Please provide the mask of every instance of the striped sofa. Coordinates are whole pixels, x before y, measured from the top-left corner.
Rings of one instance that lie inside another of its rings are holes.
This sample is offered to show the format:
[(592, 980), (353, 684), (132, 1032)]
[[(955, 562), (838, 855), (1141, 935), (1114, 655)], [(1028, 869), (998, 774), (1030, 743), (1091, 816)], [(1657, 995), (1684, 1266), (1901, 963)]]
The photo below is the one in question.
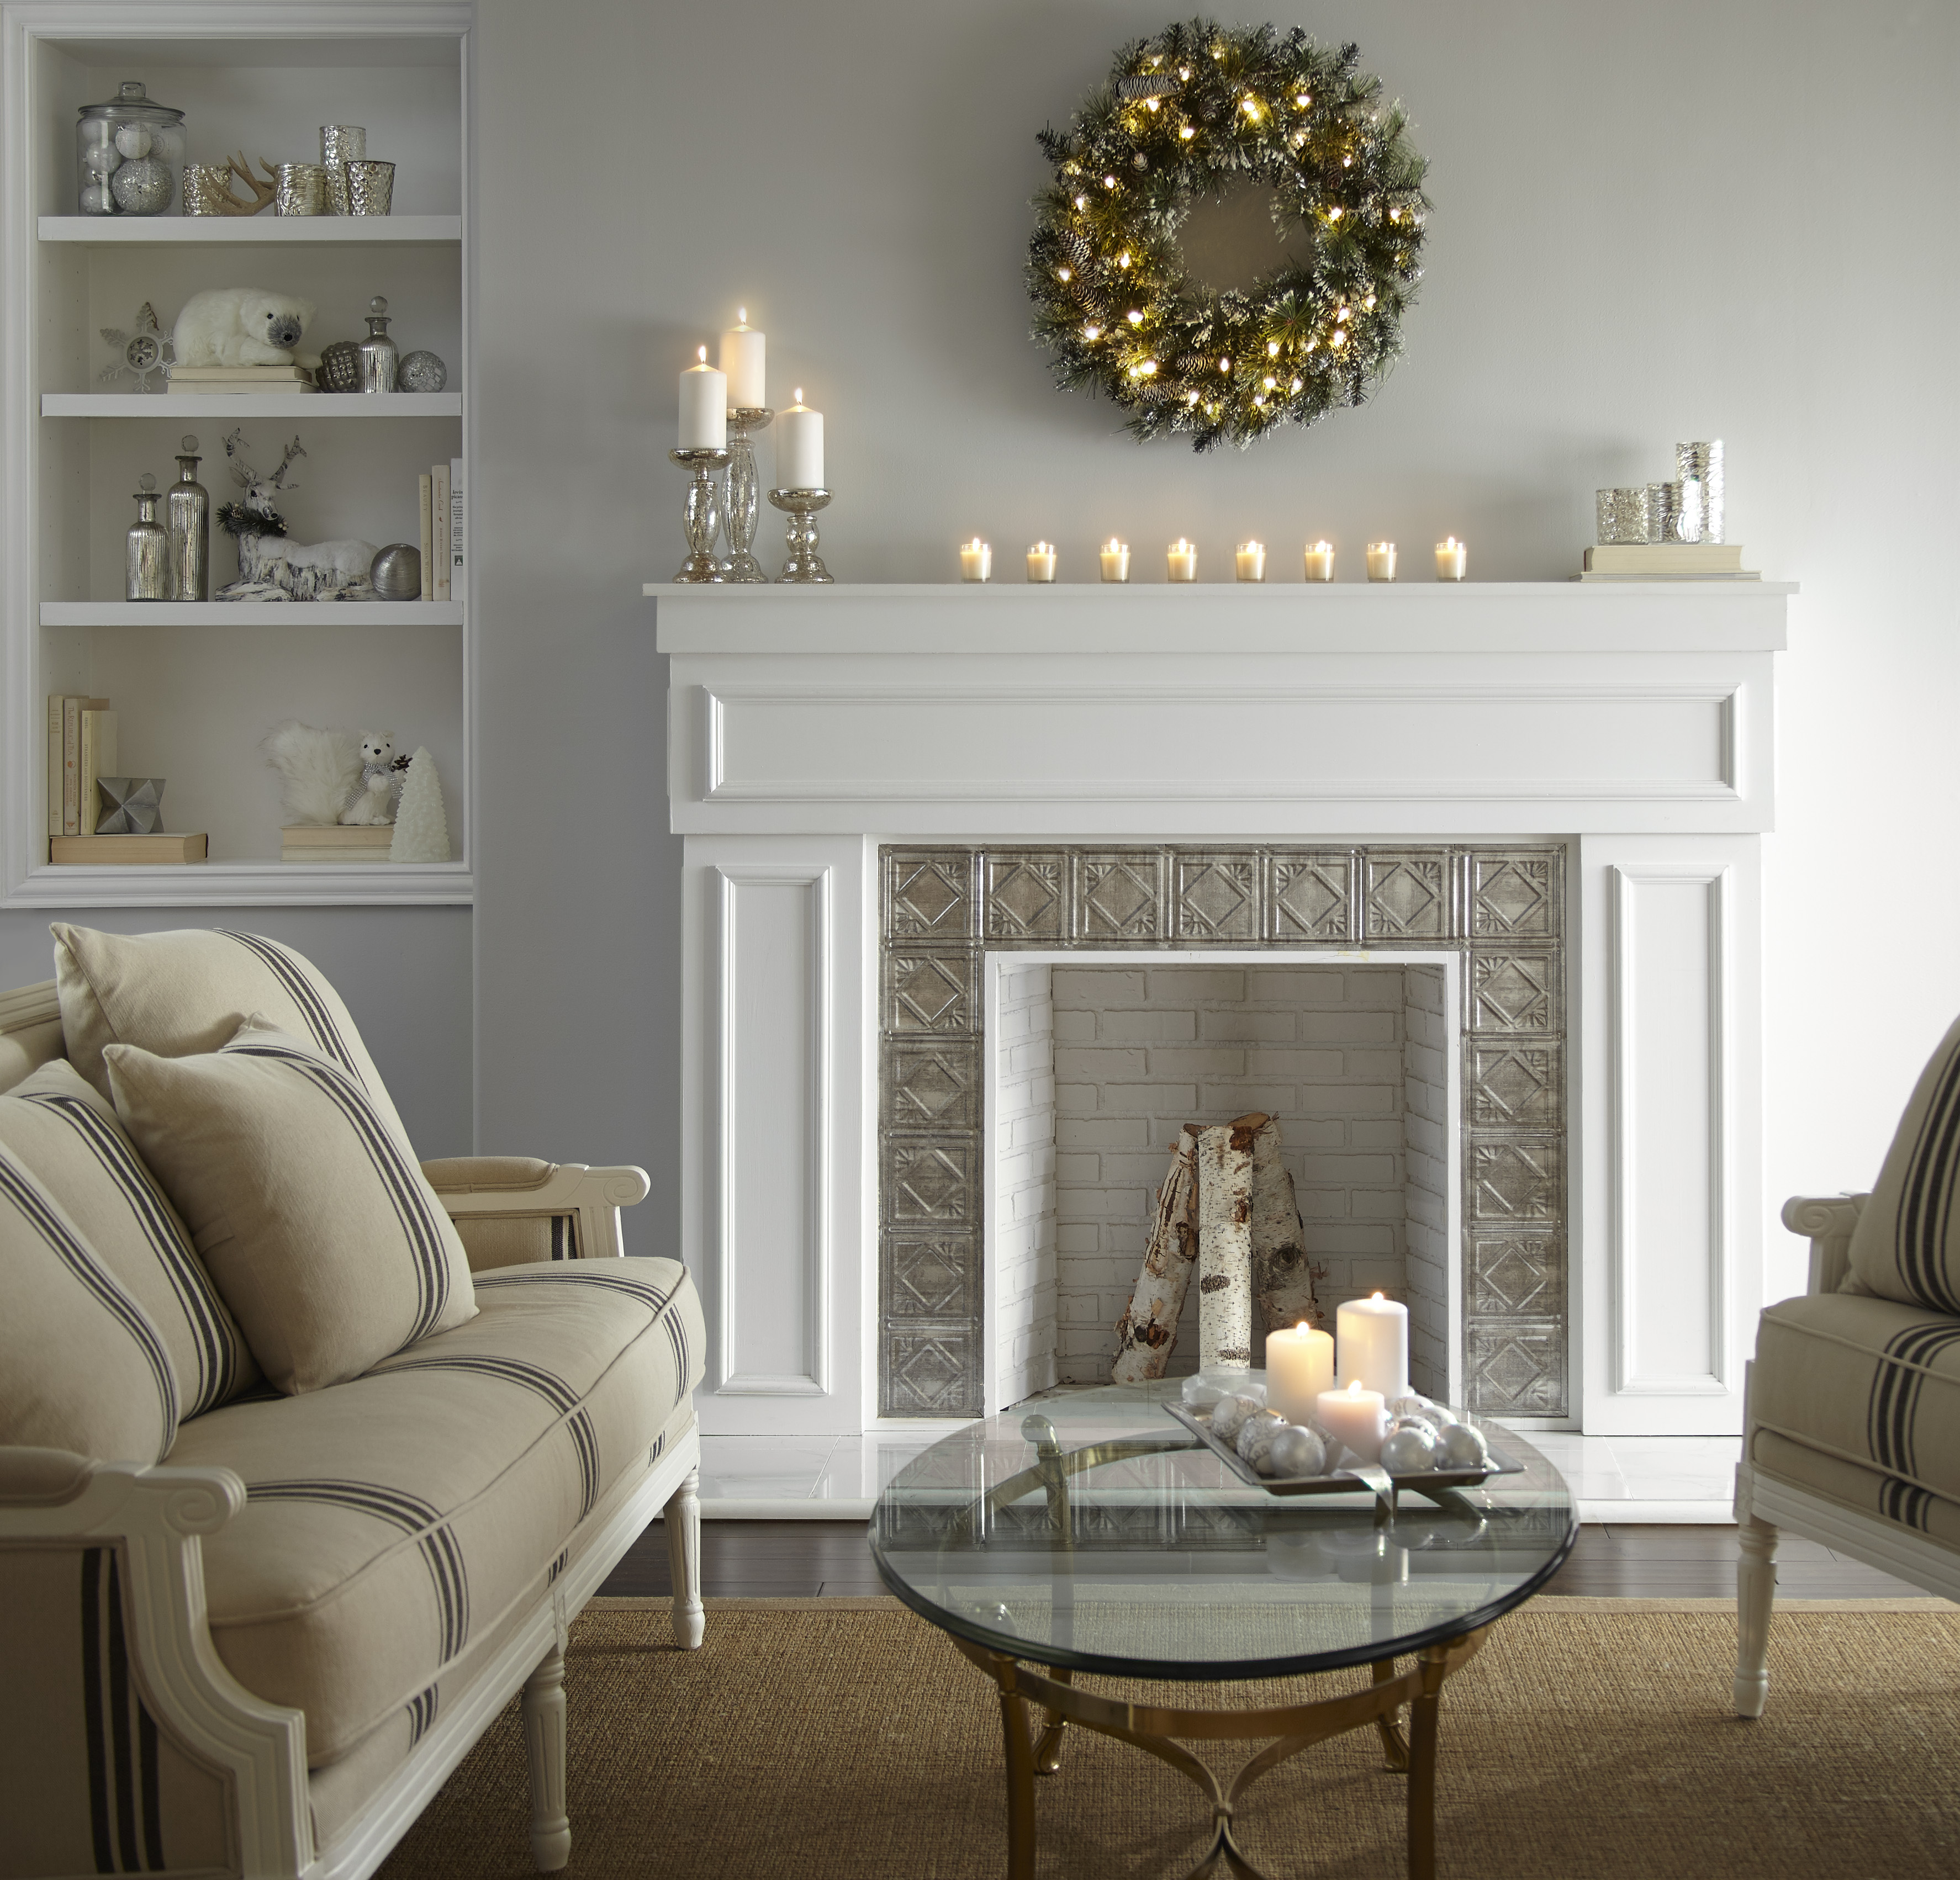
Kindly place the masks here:
[(1791, 1199), (1782, 1211), (1785, 1226), (1812, 1241), (1808, 1291), (1765, 1309), (1745, 1387), (1745, 1439), (1735, 1503), (1739, 1528), (1739, 1645), (1733, 1703), (1739, 1716), (1759, 1718), (1767, 1705), (1768, 1640), (1780, 1532), (1809, 1538), (1949, 1598), (1960, 1600), (1960, 1023), (1955, 1023), (1921, 1075), (1872, 1194)]
[[(549, 1872), (568, 1859), (563, 1649), (569, 1622), (654, 1515), (667, 1509), (678, 1644), (699, 1645), (698, 1435), (691, 1392), (703, 1373), (702, 1316), (691, 1280), (675, 1261), (622, 1258), (618, 1210), (647, 1194), (643, 1172), (494, 1156), (422, 1164), (467, 1253), (478, 1309), (467, 1322), (412, 1344), (352, 1380), (289, 1396), (262, 1389), (184, 1416), (161, 1464), (0, 1446), (0, 1880), (100, 1872), (357, 1880), (374, 1871), (492, 1719), (520, 1690), (532, 1786), (532, 1855)], [(53, 982), (0, 994), (0, 1093), (66, 1053), (62, 1010)]]

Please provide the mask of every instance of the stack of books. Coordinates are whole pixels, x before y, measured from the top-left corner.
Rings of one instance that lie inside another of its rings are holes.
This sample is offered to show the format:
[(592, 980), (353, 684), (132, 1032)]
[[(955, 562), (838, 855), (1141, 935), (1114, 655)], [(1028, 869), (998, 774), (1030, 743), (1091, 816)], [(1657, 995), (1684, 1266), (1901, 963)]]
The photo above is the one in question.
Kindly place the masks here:
[(116, 716), (107, 698), (75, 695), (50, 695), (47, 703), (48, 829), (51, 862), (59, 865), (192, 863), (206, 860), (208, 845), (205, 833), (96, 835), (100, 808), (97, 780), (119, 775)]
[(301, 365), (180, 365), (170, 369), (170, 390), (186, 397), (200, 396), (212, 392), (318, 392), (310, 367)]
[(369, 863), (388, 861), (394, 831), (392, 825), (294, 825), (282, 828), (281, 860), (288, 863)]
[(430, 472), (418, 478), (418, 543), (422, 572), (422, 600), (448, 600), (461, 596), (464, 574), (463, 460), (457, 458), (434, 466)]
[(1587, 549), (1584, 554), (1582, 581), (1759, 580), (1760, 574), (1742, 567), (1742, 546), (1736, 543), (1661, 543), (1602, 545)]

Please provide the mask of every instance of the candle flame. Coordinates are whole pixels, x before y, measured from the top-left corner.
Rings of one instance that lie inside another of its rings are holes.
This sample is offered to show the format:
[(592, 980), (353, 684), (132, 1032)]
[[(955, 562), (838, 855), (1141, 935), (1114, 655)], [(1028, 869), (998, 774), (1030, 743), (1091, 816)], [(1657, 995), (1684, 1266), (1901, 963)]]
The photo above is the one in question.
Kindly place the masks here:
[(1296, 1327), (1297, 1335), (1305, 1335), (1309, 1330), (1308, 1322), (1300, 1321)]
[(1112, 537), (1104, 546), (1103, 552), (1115, 553), (1120, 552), (1123, 546), (1118, 539)]
[(705, 364), (706, 361), (707, 351), (706, 346), (703, 345), (698, 348), (698, 358), (699, 362)]
[(738, 324), (746, 325), (746, 307), (738, 307)]
[(1377, 1301), (1384, 1300), (1385, 1296), (1381, 1290), (1376, 1290), (1371, 1296), (1373, 1299)]
[(1361, 1379), (1357, 1376), (1351, 1380), (1348, 1388), (1348, 1393), (1351, 1397), (1358, 1398), (1363, 1389)]
[(803, 403), (804, 395), (803, 388), (798, 386), (794, 389), (794, 399), (797, 405), (800, 406)]

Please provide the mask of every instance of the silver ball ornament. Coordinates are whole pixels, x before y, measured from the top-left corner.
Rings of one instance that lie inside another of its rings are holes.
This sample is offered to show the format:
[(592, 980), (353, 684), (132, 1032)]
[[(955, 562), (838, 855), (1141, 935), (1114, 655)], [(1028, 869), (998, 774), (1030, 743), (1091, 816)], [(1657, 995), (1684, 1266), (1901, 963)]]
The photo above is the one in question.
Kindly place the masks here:
[(1409, 1427), (1420, 1430), (1429, 1436), (1432, 1442), (1436, 1440), (1440, 1433), (1438, 1426), (1428, 1415), (1408, 1413), (1398, 1414), (1390, 1419), (1389, 1428)]
[(103, 143), (91, 145), (84, 154), (84, 164), (90, 175), (105, 179), (117, 168), (120, 160), (111, 144)]
[(125, 213), (138, 215), (160, 215), (170, 202), (174, 183), (170, 166), (158, 157), (145, 157), (122, 164), (110, 178), (110, 186), (116, 203)]
[(1222, 1441), (1233, 1442), (1246, 1420), (1264, 1408), (1257, 1399), (1246, 1394), (1236, 1393), (1221, 1398), (1213, 1408), (1211, 1420), (1211, 1432)]
[(1456, 1423), (1443, 1430), (1437, 1444), (1439, 1459), (1443, 1466), (1452, 1469), (1467, 1470), (1484, 1468), (1488, 1463), (1488, 1447), (1482, 1433), (1468, 1424)]
[(371, 565), (370, 577), (377, 598), (387, 600), (418, 600), (421, 594), (421, 557), (418, 548), (409, 543), (393, 543), (383, 547), (377, 553)]
[(397, 390), (417, 393), (431, 393), (442, 391), (447, 384), (447, 367), (439, 356), (425, 349), (411, 352), (402, 356), (398, 364), (396, 381)]
[(1260, 1408), (1246, 1417), (1239, 1429), (1234, 1445), (1237, 1455), (1262, 1474), (1273, 1473), (1272, 1449), (1275, 1437), (1286, 1426), (1276, 1414)]
[(1381, 1466), (1392, 1477), (1427, 1472), (1435, 1468), (1437, 1443), (1426, 1426), (1409, 1420), (1396, 1425), (1384, 1439), (1380, 1454)]
[(113, 214), (114, 210), (112, 196), (106, 185), (98, 183), (88, 185), (80, 192), (79, 203), (81, 212), (85, 214)]
[(116, 149), (124, 158), (138, 159), (150, 155), (153, 142), (150, 132), (140, 123), (125, 124), (116, 129), (113, 141)]
[(1271, 1471), (1275, 1476), (1296, 1477), (1316, 1476), (1324, 1472), (1327, 1459), (1325, 1446), (1319, 1436), (1309, 1428), (1288, 1424), (1278, 1430), (1272, 1439), (1270, 1451)]

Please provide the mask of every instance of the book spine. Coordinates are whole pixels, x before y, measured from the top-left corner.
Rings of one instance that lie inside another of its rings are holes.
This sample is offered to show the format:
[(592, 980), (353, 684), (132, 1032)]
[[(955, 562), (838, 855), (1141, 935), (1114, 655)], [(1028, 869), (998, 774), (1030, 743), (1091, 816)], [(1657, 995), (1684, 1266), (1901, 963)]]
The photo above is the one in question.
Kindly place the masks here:
[(62, 744), (62, 832), (65, 836), (79, 834), (79, 798), (80, 716), (85, 699), (73, 696), (63, 698)]
[(420, 599), (426, 602), (434, 597), (432, 574), (431, 477), (425, 473), (418, 477), (418, 496), (419, 546), (422, 570)]
[(63, 784), (62, 771), (63, 718), (64, 698), (62, 695), (50, 695), (48, 700), (46, 760), (46, 830), (50, 837), (63, 835), (62, 808)]
[(88, 708), (81, 714), (80, 764), (78, 787), (80, 835), (94, 835), (100, 816), (97, 779), (104, 775), (116, 775), (116, 718), (114, 711), (104, 708)]
[(450, 477), (447, 463), (441, 463), (431, 466), (431, 514), (433, 598), (440, 602), (450, 599), (450, 577), (446, 538), (450, 505)]
[(465, 592), (466, 583), (463, 460), (459, 457), (450, 460), (450, 527), (451, 597), (459, 597)]

